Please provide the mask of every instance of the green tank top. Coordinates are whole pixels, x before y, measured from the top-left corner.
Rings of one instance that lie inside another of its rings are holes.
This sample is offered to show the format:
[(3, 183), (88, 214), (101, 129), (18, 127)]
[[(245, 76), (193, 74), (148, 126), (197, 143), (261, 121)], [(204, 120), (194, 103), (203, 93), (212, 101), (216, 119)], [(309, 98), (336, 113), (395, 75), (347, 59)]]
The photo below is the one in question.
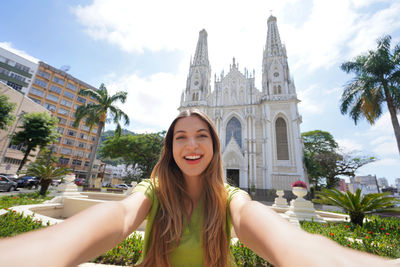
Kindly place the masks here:
[[(202, 234), (204, 219), (201, 204), (200, 200), (193, 211), (189, 224), (185, 218), (182, 233), (182, 238), (177, 248), (172, 251), (169, 257), (171, 265), (174, 267), (184, 267), (189, 266), (193, 267), (198, 266), (203, 266), (204, 257), (203, 257)], [(154, 221), (159, 206), (159, 202), (152, 183), (150, 179), (145, 179), (136, 186), (133, 192), (143, 192), (151, 202), (151, 206), (148, 214), (146, 218), (147, 219), (147, 223), (145, 231), (144, 244), (141, 257), (136, 264), (140, 264), (146, 256), (151, 243), (151, 234)], [(225, 187), (228, 193), (227, 204), (227, 212), (226, 229), (228, 240), (231, 238), (231, 232), (232, 222), (229, 209), (229, 203), (238, 192), (248, 193), (238, 188), (225, 184)]]

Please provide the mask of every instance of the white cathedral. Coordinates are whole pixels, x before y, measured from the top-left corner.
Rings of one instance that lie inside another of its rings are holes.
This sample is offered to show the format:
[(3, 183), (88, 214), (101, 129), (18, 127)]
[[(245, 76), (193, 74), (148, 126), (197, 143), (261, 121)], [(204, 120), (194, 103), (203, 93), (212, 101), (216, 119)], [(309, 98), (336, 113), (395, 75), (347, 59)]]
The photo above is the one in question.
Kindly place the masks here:
[(270, 16), (268, 20), (268, 30), (266, 44), (263, 54), (262, 69), (262, 92), (255, 87), (255, 73), (250, 73), (245, 69), (243, 73), (239, 70), (234, 58), (229, 72), (225, 76), (223, 72), (218, 78), (215, 74), (214, 91), (210, 87), (211, 69), (208, 57), (207, 32), (203, 29), (200, 33), (194, 57), (190, 64), (190, 68), (186, 88), (182, 94), (179, 111), (193, 107), (205, 112), (213, 121), (220, 137), (225, 175), (229, 181), (243, 189), (256, 188), (257, 195), (263, 195), (267, 189), (279, 189), (290, 190), (290, 184), (298, 180), (307, 181), (306, 174), (303, 165), (303, 149), (300, 129), (301, 117), (298, 112), (298, 101), (293, 80), (290, 76), (285, 46), (281, 42), (278, 30), (276, 17)]

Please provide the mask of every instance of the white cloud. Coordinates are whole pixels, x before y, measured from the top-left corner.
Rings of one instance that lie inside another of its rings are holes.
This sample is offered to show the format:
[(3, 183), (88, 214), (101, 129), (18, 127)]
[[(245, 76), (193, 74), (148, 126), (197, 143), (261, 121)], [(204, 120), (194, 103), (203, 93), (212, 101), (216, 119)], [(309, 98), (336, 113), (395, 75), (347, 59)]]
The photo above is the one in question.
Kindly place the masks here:
[(129, 115), (131, 122), (128, 128), (137, 132), (152, 132), (167, 129), (169, 125), (178, 113), (177, 108), (179, 105), (183, 77), (167, 73), (157, 73), (147, 77), (141, 77), (135, 74), (112, 79), (107, 83), (107, 87), (113, 94), (117, 91), (128, 91), (128, 96), (127, 101), (124, 105), (120, 105), (122, 110)]
[(39, 61), (40, 60), (26, 53), (25, 51), (19, 50), (13, 47), (12, 43), (8, 42), (0, 42), (0, 47), (9, 51), (17, 55), (35, 63), (38, 63)]
[(325, 105), (325, 101), (321, 101), (320, 99), (321, 99), (319, 94), (321, 89), (316, 85), (314, 84), (307, 88), (307, 89), (299, 91), (298, 93), (298, 97), (301, 101), (299, 104), (299, 109), (301, 114), (305, 115), (306, 114), (320, 114), (324, 113)]
[(336, 140), (339, 145), (339, 146), (344, 152), (361, 151), (363, 150), (363, 146), (359, 143), (353, 140), (344, 138), (345, 139), (338, 139)]

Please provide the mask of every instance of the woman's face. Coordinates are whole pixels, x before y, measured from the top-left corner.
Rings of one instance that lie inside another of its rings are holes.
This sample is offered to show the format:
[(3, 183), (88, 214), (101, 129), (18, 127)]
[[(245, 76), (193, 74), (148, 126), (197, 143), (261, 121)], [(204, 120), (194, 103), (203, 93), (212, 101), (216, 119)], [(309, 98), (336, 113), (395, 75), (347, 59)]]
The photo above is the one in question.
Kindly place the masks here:
[(213, 144), (212, 137), (207, 124), (197, 116), (192, 116), (179, 119), (175, 125), (173, 135), (173, 157), (176, 163), (182, 172), (185, 178), (198, 178), (208, 166), (213, 156)]

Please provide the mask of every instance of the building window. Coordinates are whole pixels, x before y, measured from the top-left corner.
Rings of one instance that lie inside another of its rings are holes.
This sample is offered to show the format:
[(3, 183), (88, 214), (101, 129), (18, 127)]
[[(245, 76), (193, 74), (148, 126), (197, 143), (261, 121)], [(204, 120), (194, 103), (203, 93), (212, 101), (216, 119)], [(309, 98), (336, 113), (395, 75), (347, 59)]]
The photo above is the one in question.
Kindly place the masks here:
[(61, 134), (65, 133), (64, 132), (64, 128), (60, 127), (58, 127), (57, 132)]
[(25, 72), (29, 73), (30, 69), (30, 68), (21, 64), (17, 63), (15, 64), (15, 68), (16, 68)]
[(74, 99), (75, 95), (72, 93), (68, 91), (64, 91), (64, 96), (70, 98), (70, 99)]
[(9, 76), (15, 79), (20, 81), (25, 82), (25, 77), (23, 77), (19, 75), (12, 72), (11, 72)]
[(54, 82), (62, 86), (64, 86), (65, 82), (64, 80), (56, 76), (53, 77), (53, 82)]
[(88, 135), (81, 133), (80, 134), (80, 138), (86, 140), (88, 140)]
[(42, 70), (38, 70), (37, 75), (38, 75), (48, 80), (50, 79), (50, 73), (46, 72)]
[(89, 166), (89, 161), (85, 161), (85, 162), (84, 166), (87, 167)]
[(58, 102), (59, 98), (58, 96), (50, 94), (47, 94), (46, 99), (56, 102)]
[(69, 116), (69, 111), (65, 109), (61, 108), (58, 108), (58, 113), (64, 115)]
[(7, 81), (7, 85), (11, 87), (12, 88), (13, 88), (18, 91), (21, 91), (22, 87), (22, 86), (9, 81)]
[(46, 88), (48, 84), (48, 83), (40, 79), (36, 78), (34, 82), (36, 84), (42, 87)]
[(33, 86), (30, 90), (30, 93), (34, 95), (36, 95), (42, 97), (44, 96), (44, 91), (41, 90), (34, 87)]
[(82, 148), (86, 148), (86, 143), (80, 142), (78, 142), (77, 147)]
[(56, 110), (56, 106), (52, 104), (46, 102), (44, 105), (45, 108), (51, 111), (55, 111)]
[(0, 67), (0, 74), (3, 74), (7, 76), (9, 75), (9, 71), (5, 69)]
[(83, 125), (81, 127), (82, 130), (89, 132), (90, 128), (90, 127)]
[(79, 96), (77, 97), (77, 101), (82, 103), (85, 104), (86, 103), (86, 99), (83, 98)]
[(69, 89), (73, 90), (74, 91), (78, 90), (77, 89), (77, 86), (73, 84), (68, 82), (66, 87)]
[(61, 165), (65, 165), (69, 164), (69, 158), (65, 158), (61, 157), (59, 158), (59, 162)]
[(234, 117), (229, 120), (229, 121), (226, 128), (226, 145), (228, 144), (232, 137), (233, 137), (239, 146), (240, 147), (241, 147), (242, 135), (241, 125), (239, 121), (236, 117)]
[(49, 91), (54, 92), (58, 94), (60, 94), (62, 90), (63, 89), (59, 87), (54, 85), (51, 85), (49, 89)]
[(57, 117), (59, 121), (59, 124), (61, 124), (65, 125), (67, 122), (67, 120), (65, 118)]
[(38, 104), (41, 104), (41, 100), (36, 99), (32, 97), (29, 97), (31, 100)]
[(276, 133), (276, 137), (277, 155), (277, 159), (280, 160), (289, 160), (288, 146), (287, 129), (286, 123), (284, 119), (282, 118), (278, 118), (275, 123)]
[(67, 135), (70, 136), (76, 137), (77, 133), (78, 132), (68, 129), (67, 131)]
[(82, 160), (74, 159), (72, 161), (72, 165), (77, 166), (81, 166), (82, 164)]
[(65, 154), (70, 155), (72, 154), (72, 149), (66, 148), (62, 148), (61, 150), (61, 154)]
[(64, 99), (62, 99), (61, 102), (61, 104), (68, 107), (72, 107), (72, 102), (68, 101)]
[(82, 151), (76, 150), (75, 152), (75, 156), (80, 157), (84, 157), (84, 151)]
[(66, 138), (64, 138), (64, 143), (63, 141), (64, 144), (73, 146), (75, 142), (74, 140)]

